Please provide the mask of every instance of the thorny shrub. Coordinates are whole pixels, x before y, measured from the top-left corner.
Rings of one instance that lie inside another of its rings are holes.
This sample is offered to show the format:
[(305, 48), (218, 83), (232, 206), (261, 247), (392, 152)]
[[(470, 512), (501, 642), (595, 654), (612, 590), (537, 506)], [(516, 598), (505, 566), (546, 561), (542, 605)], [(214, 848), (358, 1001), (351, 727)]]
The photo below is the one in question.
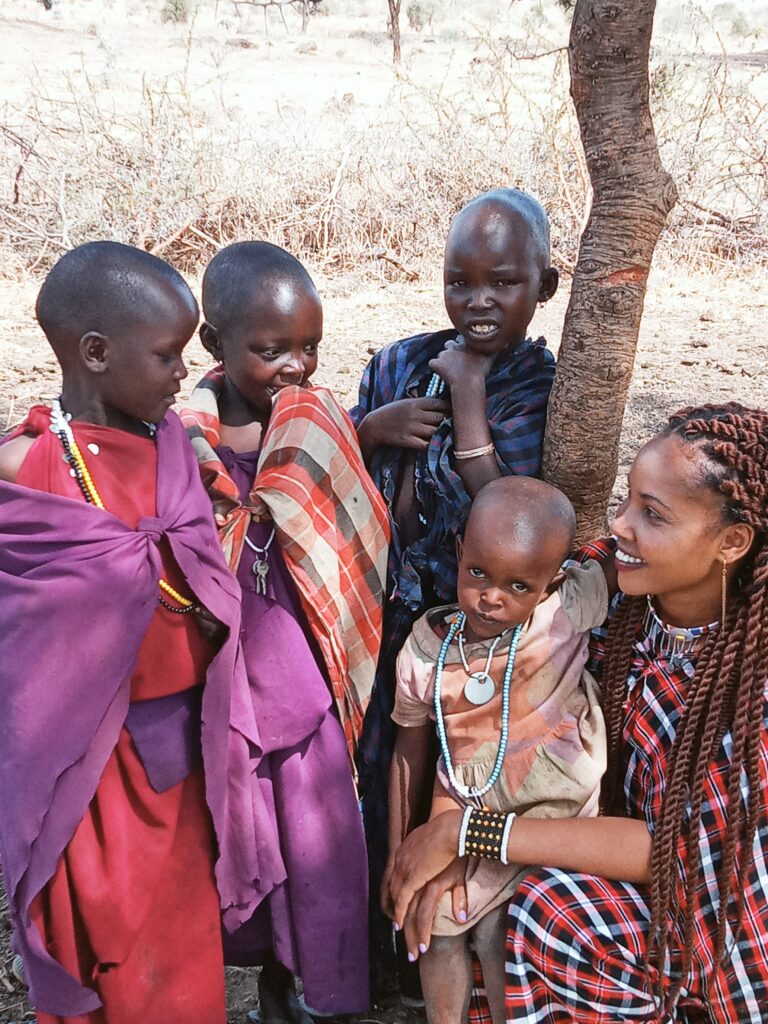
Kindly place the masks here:
[[(65, 97), (51, 98), (42, 79), (35, 81), (24, 107), (6, 107), (0, 130), (0, 241), (6, 254), (5, 273), (44, 270), (65, 249), (87, 239), (108, 237), (142, 246), (191, 271), (207, 261), (218, 247), (249, 236), (269, 239), (333, 268), (367, 269), (392, 276), (435, 272), (450, 216), (472, 195), (499, 184), (516, 185), (536, 193), (551, 214), (556, 263), (566, 271), (573, 268), (589, 202), (589, 182), (568, 90), (567, 61), (562, 49), (543, 57), (533, 35), (524, 43), (478, 34), (469, 73), (426, 90), (401, 72), (386, 112), (364, 127), (341, 102), (325, 110), (320, 121), (297, 117), (290, 131), (257, 134), (229, 115), (213, 119), (180, 77), (145, 83), (138, 102), (127, 111), (105, 79), (93, 81), (84, 71)], [(768, 109), (757, 98), (753, 81), (766, 72), (733, 68), (724, 54), (720, 60), (689, 58), (653, 62), (652, 99), (662, 158), (678, 184), (680, 199), (660, 243), (659, 255), (695, 267), (768, 262)]]

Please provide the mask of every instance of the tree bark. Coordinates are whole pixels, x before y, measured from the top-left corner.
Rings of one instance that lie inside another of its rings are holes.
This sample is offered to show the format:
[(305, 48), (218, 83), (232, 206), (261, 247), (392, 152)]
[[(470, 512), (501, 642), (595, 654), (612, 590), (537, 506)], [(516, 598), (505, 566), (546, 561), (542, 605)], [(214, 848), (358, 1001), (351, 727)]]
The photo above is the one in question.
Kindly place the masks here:
[(543, 458), (543, 477), (566, 492), (577, 510), (579, 542), (605, 534), (606, 512), (618, 466), (619, 442), (628, 388), (631, 378), (649, 268), (656, 243), (678, 195), (673, 181), (661, 164), (650, 111), (648, 64), (655, 0), (577, 0), (570, 34), (569, 53), (571, 88), (593, 190), (592, 208), (581, 242), (566, 316), (555, 382), (549, 406)]
[(389, 29), (393, 45), (393, 63), (396, 65), (400, 63), (401, 59), (400, 13), (402, 0), (388, 0), (389, 18)]

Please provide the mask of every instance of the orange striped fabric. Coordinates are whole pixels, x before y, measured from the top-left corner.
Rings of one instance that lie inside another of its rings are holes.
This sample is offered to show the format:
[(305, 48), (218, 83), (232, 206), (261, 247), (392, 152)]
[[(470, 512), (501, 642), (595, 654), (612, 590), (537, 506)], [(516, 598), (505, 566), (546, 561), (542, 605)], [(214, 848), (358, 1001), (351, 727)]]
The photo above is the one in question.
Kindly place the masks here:
[(224, 372), (219, 367), (203, 378), (180, 415), (194, 446), (202, 478), (212, 501), (223, 549), (233, 572), (238, 566), (251, 519), (272, 518), (287, 566), (297, 587), (308, 622), (322, 653), (350, 753), (354, 757), (365, 711), (371, 694), (381, 639), (382, 607), (385, 594), (389, 529), (386, 505), (365, 469), (352, 422), (327, 389), (290, 387), (278, 391), (262, 444), (256, 477), (247, 502), (241, 502), (235, 485), (213, 448), (220, 443), (218, 399)]

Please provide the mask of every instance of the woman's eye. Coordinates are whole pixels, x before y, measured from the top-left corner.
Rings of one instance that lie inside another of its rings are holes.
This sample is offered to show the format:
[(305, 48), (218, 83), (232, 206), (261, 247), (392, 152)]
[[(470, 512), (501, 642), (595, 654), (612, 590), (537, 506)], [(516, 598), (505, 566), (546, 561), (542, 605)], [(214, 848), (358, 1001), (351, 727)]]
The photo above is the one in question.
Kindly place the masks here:
[(664, 521), (662, 518), (654, 509), (649, 506), (645, 506), (643, 510), (643, 514), (648, 520), (660, 523)]

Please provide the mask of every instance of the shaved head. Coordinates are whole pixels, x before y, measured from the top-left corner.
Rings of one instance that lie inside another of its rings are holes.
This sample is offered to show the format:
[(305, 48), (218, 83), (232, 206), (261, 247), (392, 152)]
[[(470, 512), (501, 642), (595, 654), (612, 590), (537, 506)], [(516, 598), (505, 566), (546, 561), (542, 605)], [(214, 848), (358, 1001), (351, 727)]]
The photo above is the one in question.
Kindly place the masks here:
[(538, 262), (542, 268), (549, 267), (551, 255), (549, 219), (542, 205), (532, 196), (518, 189), (500, 188), (483, 193), (466, 204), (453, 219), (449, 231), (447, 247), (454, 232), (464, 229), (468, 222), (473, 222), (479, 217), (487, 219), (498, 219), (516, 228), (521, 226), (527, 231)]
[(256, 300), (262, 297), (277, 306), (278, 310), (291, 305), (297, 293), (317, 295), (310, 275), (297, 259), (279, 246), (264, 241), (249, 241), (231, 245), (221, 250), (207, 267), (203, 280), (202, 299), (205, 319), (221, 334), (248, 317)]
[(553, 574), (572, 549), (576, 528), (575, 512), (569, 499), (559, 489), (532, 477), (506, 476), (489, 483), (482, 488), (473, 502), (465, 533), (494, 537), (526, 550), (537, 550), (551, 562)]
[(199, 311), (191, 290), (179, 273), (161, 259), (134, 247), (110, 241), (85, 243), (68, 252), (55, 264), (42, 285), (36, 304), (36, 315), (41, 327), (60, 360), (71, 355), (82, 337), (92, 332), (108, 337), (127, 334), (134, 329), (140, 329), (157, 317), (172, 316), (197, 321)]

